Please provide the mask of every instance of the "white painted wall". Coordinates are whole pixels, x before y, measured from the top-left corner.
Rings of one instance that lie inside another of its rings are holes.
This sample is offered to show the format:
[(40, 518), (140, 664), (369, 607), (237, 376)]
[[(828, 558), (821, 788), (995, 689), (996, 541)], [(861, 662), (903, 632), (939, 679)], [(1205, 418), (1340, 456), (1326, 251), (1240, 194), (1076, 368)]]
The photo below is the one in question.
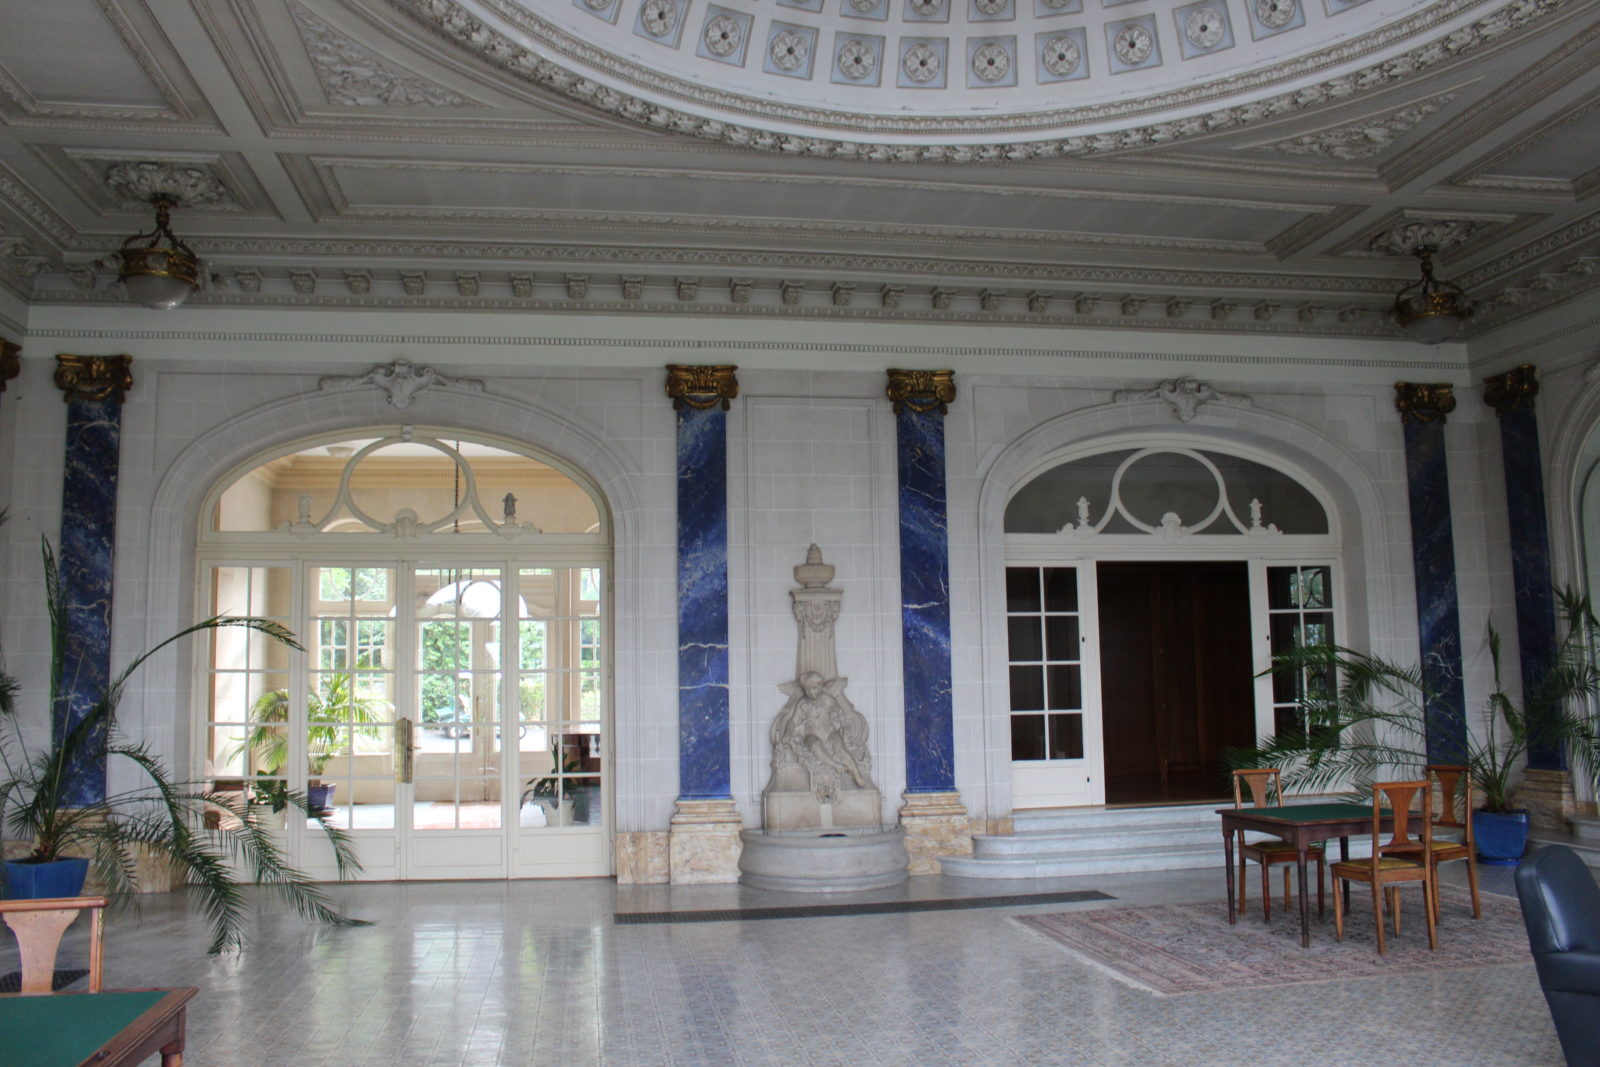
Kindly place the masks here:
[[(336, 428), (407, 423), (486, 430), (537, 445), (583, 469), (606, 493), (616, 533), (614, 612), (617, 829), (665, 829), (677, 791), (674, 414), (663, 390), (665, 363), (738, 363), (741, 391), (729, 417), (733, 792), (747, 823), (754, 826), (768, 770), (767, 729), (783, 701), (775, 685), (792, 677), (795, 631), (787, 594), (808, 543), (821, 545), (846, 596), (839, 626), (840, 669), (871, 726), (877, 777), (890, 816), (904, 787), (894, 421), (883, 392), (885, 367), (954, 368), (959, 395), (946, 420), (957, 784), (974, 816), (1008, 811), (1003, 628), (995, 599), (1004, 556), (998, 521), (1009, 491), (1029, 468), (1070, 445), (1119, 434), (1179, 432), (1278, 452), (1308, 471), (1335, 496), (1346, 545), (1346, 640), (1404, 659), (1416, 651), (1402, 434), (1392, 395), (1395, 379), (1454, 382), (1462, 403), (1447, 427), (1466, 649), (1490, 610), (1510, 611), (1502, 494), (1489, 440), (1493, 416), (1475, 398), (1465, 346), (1440, 346), (1228, 335), (679, 316), (601, 316), (187, 308), (164, 314), (139, 309), (38, 307), (30, 313), (23, 374), (0, 398), (0, 486), (7, 486), (14, 519), (4, 538), (3, 630), (7, 662), (38, 700), (45, 668), (36, 562), (38, 534), (58, 531), (64, 403), (50, 380), (54, 353), (133, 354), (135, 386), (125, 406), (114, 662), (119, 663), (189, 620), (194, 600), (192, 554), (200, 502), (210, 486), (265, 448)], [(173, 656), (151, 665), (124, 705), (126, 723), (181, 765), (188, 763), (194, 715), (187, 662)], [(320, 375), (356, 373), (399, 358), (486, 382), (482, 395), (433, 389), (400, 413), (376, 390), (319, 392)], [(1186, 375), (1252, 399), (1249, 406), (1210, 405), (1184, 425), (1161, 403), (1112, 404), (1111, 392)], [(1580, 391), (1552, 398), (1542, 422), (1550, 435)], [(1484, 693), (1481, 669), (1469, 677), (1469, 701)]]

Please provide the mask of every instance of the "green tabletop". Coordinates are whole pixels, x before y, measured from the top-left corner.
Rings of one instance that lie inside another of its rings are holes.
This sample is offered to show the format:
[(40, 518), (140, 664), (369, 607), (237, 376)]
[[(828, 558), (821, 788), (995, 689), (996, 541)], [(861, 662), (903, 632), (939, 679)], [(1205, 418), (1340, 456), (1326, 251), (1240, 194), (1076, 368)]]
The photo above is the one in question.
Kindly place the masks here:
[[(1369, 817), (1372, 813), (1371, 805), (1345, 802), (1332, 802), (1244, 809), (1254, 814), (1295, 822), (1311, 822)], [(1387, 809), (1381, 809), (1380, 814), (1386, 817), (1392, 813)]]
[(73, 1067), (89, 1057), (168, 993), (167, 989), (75, 995), (34, 995), (0, 996), (0, 1063), (8, 1067)]

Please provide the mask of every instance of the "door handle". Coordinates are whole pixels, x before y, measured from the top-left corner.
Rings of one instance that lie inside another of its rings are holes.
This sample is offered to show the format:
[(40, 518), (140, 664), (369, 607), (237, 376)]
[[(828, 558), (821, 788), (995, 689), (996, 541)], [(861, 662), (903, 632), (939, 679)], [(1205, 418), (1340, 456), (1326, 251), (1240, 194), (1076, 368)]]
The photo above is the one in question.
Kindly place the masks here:
[(396, 720), (395, 749), (395, 778), (397, 782), (408, 784), (414, 782), (414, 720), (408, 717), (401, 717)]

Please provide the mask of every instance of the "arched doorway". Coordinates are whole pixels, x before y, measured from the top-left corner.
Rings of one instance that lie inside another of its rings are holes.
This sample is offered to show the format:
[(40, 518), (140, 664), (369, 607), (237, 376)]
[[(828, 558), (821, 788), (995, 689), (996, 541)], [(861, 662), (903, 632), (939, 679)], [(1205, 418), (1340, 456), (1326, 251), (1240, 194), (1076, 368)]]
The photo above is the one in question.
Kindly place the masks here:
[(1324, 679), (1261, 677), (1273, 653), (1298, 643), (1331, 641), (1342, 631), (1338, 537), (1327, 502), (1303, 475), (1282, 470), (1269, 457), (1187, 442), (1058, 454), (1020, 480), (1005, 509), (1007, 647), (1013, 808), (1178, 801), (1218, 798), (1226, 790), (1220, 757), (1224, 749), (1297, 725), (1297, 699), (1305, 686), (1323, 684)]
[(298, 635), (304, 651), (292, 651), (255, 635), (218, 634), (205, 661), (203, 755), (207, 777), (273, 812), (300, 864), (326, 874), (331, 860), (282, 803), (284, 790), (302, 790), (354, 839), (368, 878), (423, 878), (606, 874), (610, 872), (609, 524), (603, 500), (582, 475), (554, 458), (487, 435), (418, 427), (387, 427), (325, 435), (257, 456), (220, 481), (203, 506), (198, 541), (200, 614), (252, 614), (280, 620)]

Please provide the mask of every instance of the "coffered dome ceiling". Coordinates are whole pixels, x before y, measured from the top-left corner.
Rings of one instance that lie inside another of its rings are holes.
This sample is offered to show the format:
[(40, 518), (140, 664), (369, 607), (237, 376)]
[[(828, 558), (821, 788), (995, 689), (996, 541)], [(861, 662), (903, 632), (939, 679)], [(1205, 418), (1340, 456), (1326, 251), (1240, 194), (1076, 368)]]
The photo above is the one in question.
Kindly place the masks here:
[(933, 146), (920, 159), (970, 159), (958, 146), (1006, 146), (1008, 157), (1084, 153), (1134, 140), (1103, 136), (1147, 124), (1163, 140), (1237, 124), (1284, 109), (1288, 95), (1300, 106), (1367, 91), (1480, 47), (1532, 14), (1508, 12), (1491, 24), (1475, 25), (1483, 5), (1462, 1), (1424, 5), (1408, 0), (1199, 0), (1182, 4), (1124, 0), (562, 0), (394, 0), (493, 63), (608, 110), (734, 142), (772, 144), (773, 136), (840, 155), (879, 154), (881, 145)]
[(0, 0), (0, 286), (31, 308), (124, 302), (111, 255), (128, 235), (151, 228), (150, 195), (174, 196), (173, 227), (205, 259), (207, 286), (166, 322), (197, 306), (318, 307), (817, 318), (1379, 338), (1399, 336), (1387, 313), (1397, 290), (1418, 276), (1412, 246), (1438, 245), (1437, 268), (1477, 302), (1471, 336), (1600, 288), (1600, 0), (50, 0)]

